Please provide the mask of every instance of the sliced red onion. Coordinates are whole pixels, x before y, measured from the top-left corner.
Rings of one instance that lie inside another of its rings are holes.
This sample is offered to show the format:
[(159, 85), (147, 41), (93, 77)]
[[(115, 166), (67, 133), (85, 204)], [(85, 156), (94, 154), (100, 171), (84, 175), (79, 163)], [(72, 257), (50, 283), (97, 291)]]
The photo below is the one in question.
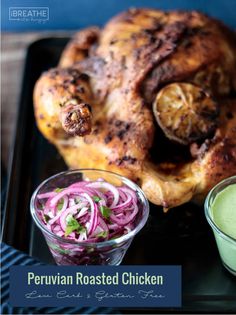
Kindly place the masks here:
[(62, 198), (63, 200), (63, 205), (61, 210), (59, 211), (63, 211), (67, 208), (68, 204), (68, 201), (69, 199), (67, 195), (66, 195)]
[(83, 196), (89, 201), (90, 205), (90, 209), (91, 213), (90, 220), (88, 227), (88, 235), (90, 235), (95, 229), (97, 225), (98, 217), (98, 211), (97, 206), (92, 199), (87, 193), (84, 193)]
[(111, 223), (113, 224), (108, 224), (108, 229), (111, 230), (115, 230), (120, 227), (115, 223)]
[(57, 215), (54, 218), (49, 221), (49, 223), (50, 225), (54, 223), (60, 218), (63, 216), (65, 211), (68, 213), (74, 213), (75, 210), (75, 214), (78, 208), (78, 205), (74, 205), (74, 206), (68, 208), (64, 207), (66, 208), (62, 207), (65, 208), (59, 211), (58, 209)]
[(124, 226), (130, 223), (134, 219), (138, 212), (138, 206), (135, 204), (134, 203), (134, 208), (133, 212), (130, 212), (132, 213), (125, 216), (123, 217), (125, 218), (119, 218), (113, 214), (110, 217), (111, 220), (119, 225)]
[(109, 229), (107, 225), (104, 220), (100, 217), (99, 218), (99, 225), (103, 231), (108, 232), (109, 232)]
[(50, 192), (39, 194), (37, 196), (38, 199), (47, 199), (53, 197), (57, 194), (55, 191), (51, 191), (53, 192)]
[[(102, 239), (107, 240), (129, 232), (134, 228), (134, 221), (138, 212), (138, 199), (135, 191), (126, 186), (116, 187), (100, 178), (96, 182), (85, 181), (74, 183), (68, 187), (63, 188), (62, 190), (47, 192), (39, 195), (39, 204), (44, 209), (38, 209), (39, 216), (48, 229), (60, 237), (81, 242), (100, 242)], [(65, 233), (68, 224), (67, 219), (68, 214), (72, 216), (70, 222), (71, 231), (67, 236)], [(79, 247), (78, 252), (84, 251)]]
[(68, 188), (82, 187), (88, 184), (88, 182), (86, 181), (82, 181), (78, 182), (71, 184)]
[(66, 223), (66, 217), (70, 214), (74, 214), (78, 211), (77, 210), (76, 208), (73, 209), (69, 208), (65, 210), (61, 215), (59, 219), (60, 223), (60, 225), (63, 231), (67, 230), (66, 229), (67, 224)]
[(115, 206), (116, 207), (109, 207), (113, 210), (123, 209), (122, 210), (124, 209), (122, 208), (128, 207), (132, 202), (132, 197), (130, 196), (128, 196), (127, 200), (124, 202)]
[(78, 219), (87, 214), (88, 210), (88, 207), (83, 207), (75, 217), (77, 219)]
[(74, 194), (76, 193), (79, 197), (79, 194), (84, 192), (84, 189), (83, 188), (79, 188), (73, 187), (75, 188), (66, 188), (64, 189), (60, 192), (54, 197), (50, 200), (50, 204), (51, 206), (55, 206), (58, 202), (60, 199), (66, 195)]
[(135, 192), (136, 191), (134, 191), (127, 187), (122, 186), (122, 187), (119, 188), (119, 191), (121, 191), (125, 193), (126, 194), (131, 195), (132, 199), (133, 199), (134, 203), (137, 203), (138, 199), (137, 201), (137, 196)]
[(113, 194), (114, 199), (112, 204), (110, 206), (111, 208), (115, 206), (115, 204), (116, 206), (119, 200), (119, 190), (118, 192), (117, 188), (110, 184), (109, 183), (100, 181), (101, 182), (95, 182), (88, 185), (86, 186), (100, 189), (105, 189), (111, 191)]

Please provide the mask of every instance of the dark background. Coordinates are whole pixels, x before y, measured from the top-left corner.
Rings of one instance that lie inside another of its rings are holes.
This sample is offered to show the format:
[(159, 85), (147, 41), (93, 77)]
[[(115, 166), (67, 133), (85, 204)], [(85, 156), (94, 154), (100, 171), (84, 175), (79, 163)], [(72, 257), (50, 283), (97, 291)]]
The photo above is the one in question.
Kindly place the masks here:
[[(44, 30), (77, 29), (91, 24), (102, 25), (112, 16), (125, 9), (132, 7), (150, 7), (163, 9), (167, 10), (172, 9), (185, 9), (190, 10), (194, 9), (202, 11), (220, 19), (230, 26), (236, 28), (236, 0), (4, 0), (1, 2), (2, 6), (2, 31), (23, 31)], [(49, 7), (49, 21), (43, 24), (32, 22), (9, 21), (9, 7), (23, 7), (25, 6), (32, 6)]]

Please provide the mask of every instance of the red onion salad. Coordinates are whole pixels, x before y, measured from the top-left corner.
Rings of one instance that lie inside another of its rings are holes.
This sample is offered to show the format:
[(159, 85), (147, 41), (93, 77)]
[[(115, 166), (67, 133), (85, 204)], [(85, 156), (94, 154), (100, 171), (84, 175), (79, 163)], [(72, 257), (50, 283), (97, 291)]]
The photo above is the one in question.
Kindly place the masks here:
[(126, 234), (134, 228), (135, 220), (139, 211), (138, 199), (134, 190), (126, 186), (121, 186), (117, 187), (109, 183), (102, 179), (95, 181), (84, 181), (76, 182), (69, 186), (64, 188), (58, 188), (52, 191), (43, 193), (37, 195), (37, 210), (41, 220), (46, 226), (49, 231), (60, 237), (70, 240), (81, 242), (99, 242), (116, 238)]

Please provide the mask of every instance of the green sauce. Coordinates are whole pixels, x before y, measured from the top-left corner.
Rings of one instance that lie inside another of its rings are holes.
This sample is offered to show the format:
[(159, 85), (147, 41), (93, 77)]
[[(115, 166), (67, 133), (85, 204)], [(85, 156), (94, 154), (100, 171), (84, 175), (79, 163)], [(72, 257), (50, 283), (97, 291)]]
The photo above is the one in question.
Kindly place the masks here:
[(236, 184), (232, 184), (227, 187), (217, 194), (211, 206), (210, 210), (212, 218), (218, 228), (225, 234), (231, 237), (231, 239), (226, 237), (214, 229), (213, 230), (221, 258), (226, 268), (236, 276)]
[(227, 187), (219, 193), (217, 195), (212, 205), (211, 204), (211, 209), (213, 220), (220, 230), (222, 231), (236, 240), (236, 184), (233, 184)]

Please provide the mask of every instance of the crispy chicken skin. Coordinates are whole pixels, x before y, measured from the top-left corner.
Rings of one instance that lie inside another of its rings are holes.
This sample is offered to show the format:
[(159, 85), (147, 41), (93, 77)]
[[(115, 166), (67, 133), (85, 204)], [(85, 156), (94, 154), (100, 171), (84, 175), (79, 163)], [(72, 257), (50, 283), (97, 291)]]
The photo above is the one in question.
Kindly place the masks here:
[[(111, 19), (103, 29), (92, 27), (77, 33), (64, 50), (58, 67), (42, 74), (35, 86), (34, 95), (35, 117), (40, 130), (46, 138), (56, 146), (70, 168), (99, 168), (113, 171), (127, 176), (138, 183), (144, 191), (150, 201), (167, 209), (180, 205), (191, 200), (201, 202), (211, 187), (224, 178), (236, 174), (236, 100), (232, 97), (236, 89), (236, 47), (235, 34), (218, 21), (197, 12), (167, 12), (145, 9), (131, 9)], [(179, 94), (181, 86), (181, 98)]]
[(75, 34), (74, 38), (70, 41), (65, 49), (62, 54), (59, 66), (64, 68), (72, 66), (75, 63), (84, 59), (88, 57), (90, 48), (92, 44), (93, 44), (97, 41), (99, 34), (99, 28), (95, 27), (90, 27), (80, 31), (79, 33)]

